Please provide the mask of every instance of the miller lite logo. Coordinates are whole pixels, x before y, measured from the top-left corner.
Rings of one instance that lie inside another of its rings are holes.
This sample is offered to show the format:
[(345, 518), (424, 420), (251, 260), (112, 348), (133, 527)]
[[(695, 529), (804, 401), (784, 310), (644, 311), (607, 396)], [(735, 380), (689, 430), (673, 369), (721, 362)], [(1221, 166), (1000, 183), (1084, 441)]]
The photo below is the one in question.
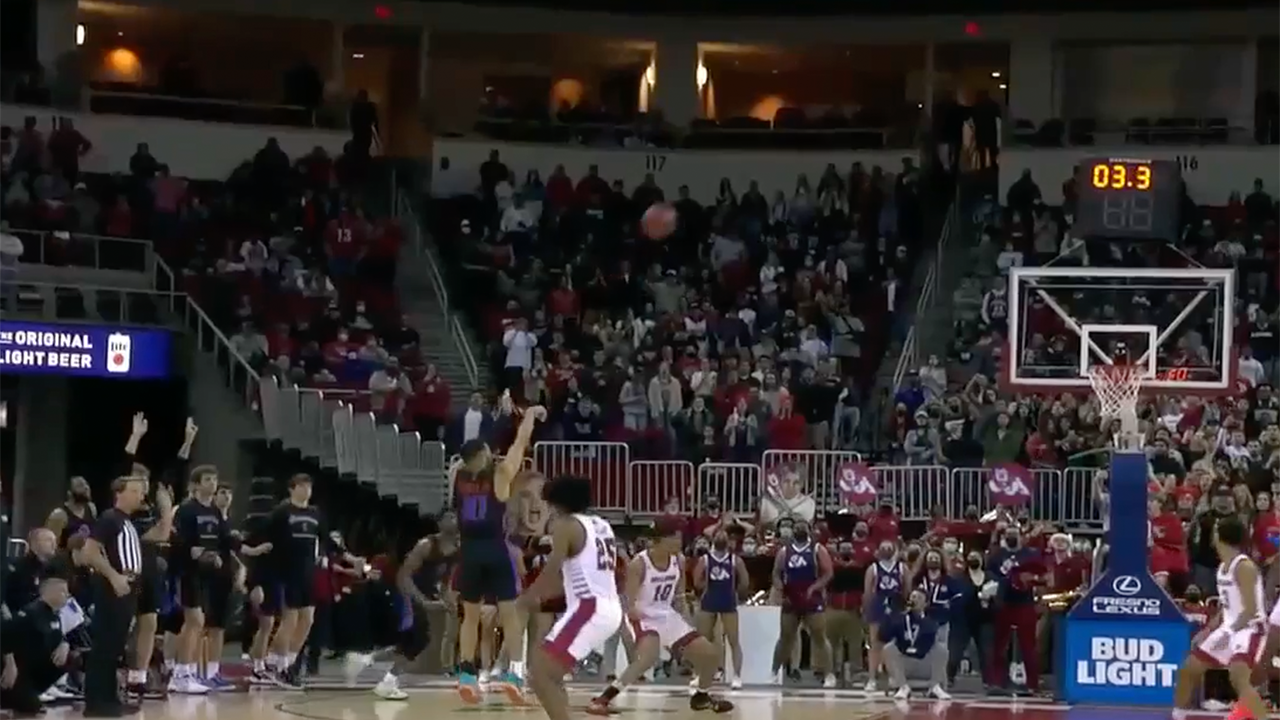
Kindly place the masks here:
[(991, 469), (987, 485), (990, 498), (994, 504), (1004, 506), (1020, 506), (1029, 504), (1032, 497), (1035, 482), (1034, 477), (1026, 468), (1016, 463), (1002, 463)]
[(121, 333), (113, 333), (108, 336), (106, 346), (106, 369), (108, 373), (119, 374), (129, 373), (131, 366), (131, 337)]
[(844, 505), (849, 506), (870, 505), (875, 503), (879, 493), (878, 480), (874, 472), (868, 465), (858, 462), (848, 462), (840, 465), (836, 471), (836, 480), (838, 495)]

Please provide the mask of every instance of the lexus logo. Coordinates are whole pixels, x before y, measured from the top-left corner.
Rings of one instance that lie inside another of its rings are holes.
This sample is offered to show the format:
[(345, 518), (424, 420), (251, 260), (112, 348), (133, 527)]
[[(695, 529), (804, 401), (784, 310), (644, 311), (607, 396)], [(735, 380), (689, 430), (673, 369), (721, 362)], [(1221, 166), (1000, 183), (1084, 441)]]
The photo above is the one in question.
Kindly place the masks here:
[(1135, 576), (1119, 576), (1113, 582), (1113, 591), (1118, 595), (1124, 597), (1131, 597), (1136, 595), (1141, 592), (1142, 584), (1139, 578)]

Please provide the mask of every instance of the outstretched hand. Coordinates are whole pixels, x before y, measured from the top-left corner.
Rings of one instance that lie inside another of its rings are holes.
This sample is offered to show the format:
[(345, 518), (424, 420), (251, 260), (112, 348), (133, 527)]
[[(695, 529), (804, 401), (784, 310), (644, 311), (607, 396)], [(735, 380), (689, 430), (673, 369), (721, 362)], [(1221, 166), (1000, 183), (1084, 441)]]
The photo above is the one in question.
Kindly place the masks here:
[(148, 420), (143, 412), (136, 412), (132, 419), (132, 427), (131, 431), (134, 436), (140, 437), (146, 434), (148, 430)]

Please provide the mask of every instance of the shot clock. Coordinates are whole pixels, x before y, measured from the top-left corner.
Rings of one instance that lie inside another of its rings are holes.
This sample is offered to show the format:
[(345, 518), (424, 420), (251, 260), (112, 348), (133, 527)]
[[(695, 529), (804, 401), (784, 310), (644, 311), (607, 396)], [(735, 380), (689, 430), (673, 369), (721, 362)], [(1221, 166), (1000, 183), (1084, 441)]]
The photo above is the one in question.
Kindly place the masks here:
[(1165, 160), (1114, 157), (1086, 159), (1077, 165), (1075, 181), (1078, 197), (1073, 234), (1079, 237), (1124, 240), (1161, 240), (1172, 242), (1177, 238), (1183, 184), (1177, 163)]

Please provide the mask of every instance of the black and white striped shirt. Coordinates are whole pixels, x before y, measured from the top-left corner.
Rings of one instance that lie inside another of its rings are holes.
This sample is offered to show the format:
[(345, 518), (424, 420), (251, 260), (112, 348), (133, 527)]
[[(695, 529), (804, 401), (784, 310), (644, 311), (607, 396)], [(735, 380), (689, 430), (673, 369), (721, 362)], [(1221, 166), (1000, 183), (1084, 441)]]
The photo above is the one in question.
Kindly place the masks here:
[(92, 536), (102, 547), (113, 569), (125, 575), (139, 575), (143, 568), (142, 545), (138, 531), (127, 515), (112, 507), (101, 514), (94, 525)]

